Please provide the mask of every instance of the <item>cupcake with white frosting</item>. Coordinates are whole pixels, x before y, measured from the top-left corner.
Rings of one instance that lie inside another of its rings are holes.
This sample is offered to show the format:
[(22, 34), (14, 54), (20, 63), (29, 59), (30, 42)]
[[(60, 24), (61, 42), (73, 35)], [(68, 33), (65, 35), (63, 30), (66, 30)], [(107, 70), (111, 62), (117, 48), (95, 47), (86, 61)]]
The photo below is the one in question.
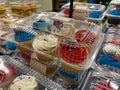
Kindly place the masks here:
[(8, 90), (37, 90), (37, 82), (35, 77), (34, 76), (26, 75), (20, 75), (22, 76), (18, 76), (15, 80), (14, 79), (10, 86)]
[(41, 35), (36, 38), (35, 39), (33, 42), (32, 46), (33, 46), (34, 51), (35, 51), (37, 56), (40, 60), (48, 62), (54, 59), (52, 58), (55, 57), (57, 55), (58, 41), (58, 37), (57, 39), (54, 35), (48, 34), (50, 35)]

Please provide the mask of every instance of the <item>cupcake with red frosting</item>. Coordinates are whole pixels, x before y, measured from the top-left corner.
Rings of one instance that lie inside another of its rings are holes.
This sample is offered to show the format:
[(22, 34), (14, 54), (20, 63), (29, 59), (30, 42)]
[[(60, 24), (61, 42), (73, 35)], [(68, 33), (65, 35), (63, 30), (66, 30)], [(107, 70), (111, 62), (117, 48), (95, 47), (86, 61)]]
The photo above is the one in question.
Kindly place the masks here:
[[(64, 67), (61, 67), (67, 71), (72, 73), (73, 72), (74, 74), (75, 70), (75, 69), (69, 65), (67, 67), (68, 67), (70, 68), (66, 68), (66, 66), (65, 62), (66, 63), (71, 64), (77, 66), (75, 65), (80, 66), (81, 66), (83, 62), (87, 59), (88, 55), (88, 53), (86, 47), (83, 45), (79, 45), (78, 43), (70, 41), (64, 41), (60, 43), (59, 51), (59, 55), (61, 58), (65, 63), (63, 63), (62, 66)], [(78, 70), (77, 71), (78, 73)]]
[[(60, 44), (58, 51), (59, 51), (59, 55), (61, 59), (61, 63), (62, 61), (61, 66), (63, 67), (61, 67), (64, 72), (67, 73), (68, 76), (65, 75), (67, 74), (65, 74), (62, 72), (62, 74), (59, 70), (58, 72), (61, 78), (61, 75), (63, 80), (63, 76), (65, 81), (69, 81), (73, 83), (74, 82), (76, 81), (79, 76), (78, 74), (79, 74), (82, 69), (83, 71), (84, 65), (88, 56), (88, 52), (86, 47), (84, 45), (80, 45), (76, 42), (71, 42), (73, 41), (64, 40), (66, 41), (62, 41)], [(70, 78), (70, 77), (74, 77), (75, 78)]]
[(74, 37), (77, 41), (78, 42), (79, 42), (87, 46), (89, 50), (94, 43), (96, 39), (96, 35), (93, 31), (89, 30), (77, 30), (79, 31), (75, 32)]
[(15, 77), (16, 73), (16, 69), (10, 64), (0, 64), (0, 86), (1, 88), (5, 88), (9, 86), (7, 85), (11, 85), (10, 84)]

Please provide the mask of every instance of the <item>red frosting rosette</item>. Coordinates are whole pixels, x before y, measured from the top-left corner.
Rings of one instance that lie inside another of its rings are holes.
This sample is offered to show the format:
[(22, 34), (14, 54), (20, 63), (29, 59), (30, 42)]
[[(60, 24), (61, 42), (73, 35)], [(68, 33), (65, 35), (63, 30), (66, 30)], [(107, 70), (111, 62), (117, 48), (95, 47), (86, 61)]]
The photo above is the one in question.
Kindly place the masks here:
[(58, 49), (60, 57), (65, 61), (71, 63), (81, 63), (85, 61), (87, 59), (88, 55), (86, 47), (82, 45), (78, 45), (76, 42), (66, 41), (65, 42), (61, 42), (60, 44), (59, 51)]
[(74, 35), (74, 37), (77, 41), (78, 42), (86, 44), (93, 44), (96, 38), (96, 36), (94, 32), (90, 30), (78, 30)]
[(6, 65), (1, 65), (0, 68), (0, 83), (2, 83), (11, 79), (16, 73), (16, 69), (10, 64), (4, 64)]

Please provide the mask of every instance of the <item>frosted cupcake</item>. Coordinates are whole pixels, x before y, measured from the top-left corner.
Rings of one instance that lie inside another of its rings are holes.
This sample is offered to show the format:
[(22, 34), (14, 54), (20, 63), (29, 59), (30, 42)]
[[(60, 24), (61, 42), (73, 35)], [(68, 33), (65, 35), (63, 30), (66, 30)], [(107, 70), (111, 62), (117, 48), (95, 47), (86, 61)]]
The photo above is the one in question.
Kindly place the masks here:
[(43, 61), (48, 62), (54, 59), (53, 58), (54, 56), (55, 58), (57, 54), (58, 42), (58, 37), (57, 39), (54, 35), (48, 34), (50, 35), (41, 35), (36, 38), (35, 39), (33, 42), (33, 47), (35, 51), (38, 58)]
[(37, 90), (37, 82), (35, 77), (34, 76), (26, 75), (22, 75), (20, 76), (19, 76), (15, 79), (14, 80), (11, 84), (8, 90)]
[(88, 16), (89, 11), (87, 7), (88, 6), (76, 6), (74, 11), (73, 14), (73, 18), (80, 20), (86, 20)]
[(7, 88), (15, 77), (16, 73), (16, 69), (10, 64), (0, 64), (0, 87), (3, 88)]
[(79, 71), (80, 71), (80, 69), (76, 69), (70, 65), (68, 64), (72, 64), (74, 67), (74, 65), (80, 67), (82, 67), (84, 64), (88, 56), (88, 52), (85, 46), (84, 45), (80, 45), (80, 47), (76, 42), (66, 41), (65, 42), (61, 42), (60, 45), (59, 50), (58, 48), (60, 58), (65, 62), (62, 62), (62, 68), (66, 71), (70, 73), (75, 73)]
[(82, 44), (86, 45), (86, 46), (90, 51), (90, 49), (94, 43), (96, 39), (96, 36), (94, 32), (90, 30), (77, 30), (79, 31), (75, 32), (74, 37), (77, 41), (78, 42), (82, 43)]
[(52, 30), (52, 32), (59, 36), (68, 37), (70, 38), (70, 36), (71, 38), (74, 32), (74, 25), (71, 23), (62, 23), (61, 21), (61, 23), (58, 21), (54, 21), (55, 28)]
[[(18, 48), (22, 54), (21, 55), (24, 59), (29, 60), (30, 60), (32, 46), (32, 42), (33, 42), (35, 36), (35, 32), (27, 28), (23, 27), (18, 27), (15, 31), (14, 37), (16, 44), (17, 42)], [(26, 58), (27, 55), (28, 58)]]

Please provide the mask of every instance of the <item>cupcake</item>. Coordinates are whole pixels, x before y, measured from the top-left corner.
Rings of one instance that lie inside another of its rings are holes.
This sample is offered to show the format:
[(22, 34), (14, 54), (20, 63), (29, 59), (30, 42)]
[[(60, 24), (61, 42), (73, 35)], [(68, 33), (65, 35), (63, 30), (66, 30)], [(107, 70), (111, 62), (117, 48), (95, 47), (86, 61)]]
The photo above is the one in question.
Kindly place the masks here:
[(40, 19), (40, 20), (33, 22), (33, 26), (32, 27), (36, 30), (48, 30), (51, 26), (51, 24), (43, 19)]
[[(68, 37), (68, 38), (72, 37), (73, 33), (74, 33), (74, 29), (75, 29), (73, 24), (71, 23), (62, 23), (61, 21), (61, 23), (57, 21), (54, 21), (54, 24), (56, 28), (55, 29), (50, 32), (52, 32), (59, 36)], [(58, 25), (59, 23), (59, 27)]]
[(16, 69), (10, 64), (2, 64), (4, 63), (0, 64), (0, 87), (3, 88), (7, 88), (15, 77), (16, 75)]
[[(62, 62), (62, 68), (66, 71), (70, 73), (75, 73), (80, 71), (80, 69), (75, 69), (74, 66), (83, 67), (86, 60), (88, 56), (88, 52), (85, 46), (83, 45), (78, 45), (78, 43), (69, 41), (63, 41), (65, 42), (61, 42), (58, 50), (60, 58), (61, 58)], [(82, 67), (81, 69), (83, 69)]]
[[(15, 39), (15, 41), (17, 44), (18, 45), (18, 48), (22, 54), (21, 56), (23, 57), (22, 55), (24, 54), (25, 55), (25, 57), (27, 56), (29, 56), (29, 58), (28, 59), (26, 58), (26, 60), (28, 60), (29, 61), (31, 56), (32, 43), (35, 37), (35, 32), (34, 31), (24, 27), (19, 27), (15, 30), (14, 39)], [(24, 58), (25, 59), (25, 58)]]
[(91, 22), (95, 23), (99, 23), (102, 17), (102, 13), (104, 13), (100, 10), (94, 10), (90, 11), (90, 12), (88, 16), (88, 21)]
[(74, 37), (77, 41), (78, 42), (83, 44), (86, 45), (87, 48), (90, 49), (94, 43), (96, 39), (96, 36), (94, 32), (90, 30), (77, 30), (79, 31), (75, 32)]
[(11, 84), (8, 90), (37, 90), (37, 82), (35, 77), (34, 76), (26, 75), (21, 75), (17, 77), (16, 77)]
[(51, 62), (49, 61), (53, 60), (53, 58), (57, 56), (58, 41), (58, 37), (57, 39), (54, 35), (49, 34), (47, 35), (41, 35), (36, 38), (35, 39), (33, 42), (32, 46), (33, 46), (34, 51), (35, 51), (38, 58), (39, 59), (45, 62)]
[(14, 43), (10, 41), (9, 40), (6, 44), (6, 48), (10, 50), (15, 50), (17, 47), (18, 46)]
[(118, 9), (110, 9), (112, 10), (108, 11), (108, 14), (113, 16), (108, 16), (107, 22), (110, 24), (112, 24), (116, 25), (120, 24), (120, 17), (119, 19), (120, 15), (120, 10)]
[(88, 16), (89, 11), (87, 7), (88, 6), (76, 6), (74, 11), (73, 14), (73, 18), (75, 19), (82, 20), (86, 20)]
[(106, 43), (102, 49), (104, 51), (102, 52), (110, 56), (111, 57), (112, 57), (117, 60), (120, 61), (120, 46), (118, 45), (116, 45), (112, 43)]

